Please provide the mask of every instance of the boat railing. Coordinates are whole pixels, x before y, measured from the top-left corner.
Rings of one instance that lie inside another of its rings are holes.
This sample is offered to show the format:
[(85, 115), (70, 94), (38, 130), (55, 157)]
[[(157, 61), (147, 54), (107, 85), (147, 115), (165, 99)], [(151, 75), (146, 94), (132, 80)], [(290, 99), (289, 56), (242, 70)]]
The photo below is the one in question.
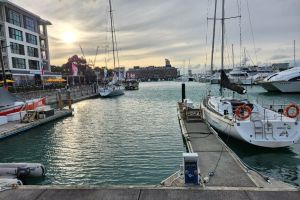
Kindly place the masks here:
[[(265, 105), (267, 104), (263, 105), (262, 106), (263, 111), (262, 120), (266, 121), (276, 119), (278, 120), (280, 116), (280, 118), (281, 122), (285, 116), (285, 109), (291, 104), (275, 104)], [(278, 114), (279, 115), (274, 115), (270, 114), (270, 110)], [(255, 120), (254, 117), (254, 116), (258, 116), (256, 115), (252, 116), (251, 114), (250, 120)], [(296, 119), (298, 122), (299, 120), (299, 114)], [(258, 111), (256, 112), (251, 112), (254, 113), (261, 113)]]

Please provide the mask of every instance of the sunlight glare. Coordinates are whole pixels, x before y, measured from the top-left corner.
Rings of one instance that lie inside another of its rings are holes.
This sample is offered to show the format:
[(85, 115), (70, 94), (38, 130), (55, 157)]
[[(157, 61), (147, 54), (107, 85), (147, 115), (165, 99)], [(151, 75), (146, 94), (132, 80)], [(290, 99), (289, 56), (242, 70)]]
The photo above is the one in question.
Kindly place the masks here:
[(66, 31), (65, 33), (64, 31), (62, 38), (64, 43), (70, 44), (75, 42), (76, 36), (75, 38), (75, 34), (74, 32)]

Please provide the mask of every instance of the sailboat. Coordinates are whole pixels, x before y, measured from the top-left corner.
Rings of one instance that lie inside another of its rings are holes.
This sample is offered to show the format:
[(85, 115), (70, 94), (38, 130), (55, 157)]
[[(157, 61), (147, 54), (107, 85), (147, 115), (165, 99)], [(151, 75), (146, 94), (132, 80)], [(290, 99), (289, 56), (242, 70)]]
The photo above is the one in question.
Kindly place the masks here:
[(223, 97), (223, 87), (227, 88), (240, 94), (245, 94), (246, 90), (242, 87), (238, 85), (230, 83), (230, 82), (224, 71), (224, 18), (224, 0), (222, 0), (222, 40), (221, 63), (222, 70), (221, 71), (221, 81), (220, 88), (221, 96), (208, 96), (202, 101), (201, 106), (203, 117), (209, 125), (218, 131), (242, 141), (261, 147), (276, 148), (289, 146), (296, 143), (300, 137), (300, 132), (298, 131), (300, 127), (299, 120), (299, 107), (295, 104), (289, 104), (286, 108), (279, 110), (282, 112), (277, 112), (274, 110), (265, 108), (255, 102), (251, 102), (246, 99), (239, 99), (231, 97)]
[[(118, 77), (115, 70), (113, 80), (104, 86), (99, 88), (98, 90), (101, 97), (112, 97), (119, 96), (124, 94), (124, 87), (121, 82), (119, 78), (120, 74), (120, 67), (118, 67), (118, 75), (119, 75)], [(119, 60), (118, 53), (116, 36), (115, 32), (113, 16), (112, 5), (111, 0), (109, 0), (110, 23), (111, 31), (112, 42), (113, 52), (113, 57), (114, 71), (116, 67), (116, 53), (117, 51), (118, 62)]]

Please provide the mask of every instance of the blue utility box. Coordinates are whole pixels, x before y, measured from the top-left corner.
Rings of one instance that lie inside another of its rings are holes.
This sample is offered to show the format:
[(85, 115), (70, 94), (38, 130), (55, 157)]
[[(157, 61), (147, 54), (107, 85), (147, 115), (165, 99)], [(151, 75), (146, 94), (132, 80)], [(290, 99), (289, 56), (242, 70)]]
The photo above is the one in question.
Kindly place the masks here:
[(199, 171), (200, 173), (198, 166), (198, 154), (196, 153), (183, 153), (183, 164), (184, 176), (184, 180), (185, 184), (193, 184), (198, 185), (199, 183)]

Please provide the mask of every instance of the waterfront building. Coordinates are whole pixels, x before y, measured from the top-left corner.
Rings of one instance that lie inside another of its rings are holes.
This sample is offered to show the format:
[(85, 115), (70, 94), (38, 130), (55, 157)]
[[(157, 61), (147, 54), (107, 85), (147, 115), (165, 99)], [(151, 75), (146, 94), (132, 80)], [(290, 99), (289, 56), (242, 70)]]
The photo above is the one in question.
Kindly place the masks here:
[(128, 70), (126, 74), (126, 77), (133, 77), (138, 80), (145, 81), (149, 81), (149, 80), (153, 81), (164, 80), (173, 80), (177, 78), (179, 74), (177, 68), (170, 66), (166, 65), (168, 66), (158, 67), (152, 66), (146, 67), (142, 67), (136, 66)]
[[(51, 73), (48, 41), (47, 26), (52, 23), (43, 19), (37, 15), (13, 3), (6, 0), (0, 0), (0, 37), (3, 54), (3, 60), (6, 77), (14, 80), (16, 84), (39, 84), (41, 81), (41, 77), (54, 76), (56, 74)], [(1, 80), (3, 78), (1, 72)], [(1, 66), (0, 69), (2, 71)]]

